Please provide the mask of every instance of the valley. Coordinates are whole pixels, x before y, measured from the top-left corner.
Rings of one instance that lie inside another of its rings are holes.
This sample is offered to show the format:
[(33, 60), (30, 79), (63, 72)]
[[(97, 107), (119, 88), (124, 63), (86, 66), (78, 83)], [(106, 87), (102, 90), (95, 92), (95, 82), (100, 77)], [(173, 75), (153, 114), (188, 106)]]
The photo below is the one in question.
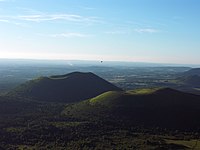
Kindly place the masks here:
[[(6, 62), (0, 65), (0, 93), (6, 93), (20, 84), (30, 80), (35, 79), (42, 76), (46, 76), (61, 75), (76, 71), (83, 72), (91, 72), (112, 83), (120, 88), (125, 90), (129, 90), (146, 87), (174, 87), (183, 86), (178, 80), (179, 77), (182, 77), (182, 73), (183, 73), (191, 69), (190, 67), (178, 66), (171, 66), (160, 64), (155, 64), (131, 63), (127, 64), (119, 63), (104, 62), (104, 64), (99, 64), (99, 62), (71, 61), (60, 62), (54, 61), (47, 62), (45, 61), (37, 62), (39, 61), (31, 61), (7, 60)], [(195, 89), (189, 88), (191, 89), (195, 92)]]

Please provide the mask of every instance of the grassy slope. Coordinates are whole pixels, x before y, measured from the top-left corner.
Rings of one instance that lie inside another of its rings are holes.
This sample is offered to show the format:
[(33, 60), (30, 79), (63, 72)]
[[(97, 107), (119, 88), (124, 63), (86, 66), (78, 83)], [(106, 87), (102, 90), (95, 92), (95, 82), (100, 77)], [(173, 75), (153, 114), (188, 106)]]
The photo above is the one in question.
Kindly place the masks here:
[(87, 118), (96, 120), (100, 119), (114, 121), (117, 119), (123, 122), (140, 125), (155, 126), (167, 127), (172, 128), (185, 128), (192, 127), (196, 128), (200, 125), (200, 121), (198, 121), (200, 116), (200, 97), (195, 95), (189, 94), (166, 88), (164, 89), (144, 89), (132, 91), (124, 92), (107, 92), (96, 97), (79, 103), (68, 106), (63, 112), (64, 114), (73, 116), (74, 117), (87, 119)]
[(145, 88), (143, 89), (139, 89), (127, 91), (127, 93), (129, 93), (133, 95), (141, 95), (152, 94), (158, 90), (162, 88)]

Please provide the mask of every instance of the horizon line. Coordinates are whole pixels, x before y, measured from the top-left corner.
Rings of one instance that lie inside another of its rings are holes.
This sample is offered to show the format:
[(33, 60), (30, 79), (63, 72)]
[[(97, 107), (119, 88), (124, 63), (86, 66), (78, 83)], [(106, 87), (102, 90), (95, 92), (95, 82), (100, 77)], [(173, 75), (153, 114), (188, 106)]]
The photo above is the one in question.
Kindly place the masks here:
[(132, 61), (126, 60), (128, 61), (124, 60), (105, 60), (89, 59), (57, 59), (43, 58), (45, 59), (39, 58), (7, 58), (2, 57), (2, 59), (0, 56), (0, 60), (8, 60), (29, 61), (55, 61), (59, 62), (60, 60), (60, 62), (65, 61), (76, 61), (93, 62), (101, 62), (101, 61), (105, 63), (105, 62), (114, 63), (126, 63), (124, 64), (131, 63), (137, 63), (144, 64), (161, 65), (166, 65), (171, 66), (169, 65), (175, 66), (176, 66), (176, 65), (180, 67), (181, 66), (185, 67), (188, 66), (199, 66), (200, 68), (200, 64), (192, 63), (188, 64), (190, 63), (174, 63), (160, 62), (156, 62), (140, 61)]

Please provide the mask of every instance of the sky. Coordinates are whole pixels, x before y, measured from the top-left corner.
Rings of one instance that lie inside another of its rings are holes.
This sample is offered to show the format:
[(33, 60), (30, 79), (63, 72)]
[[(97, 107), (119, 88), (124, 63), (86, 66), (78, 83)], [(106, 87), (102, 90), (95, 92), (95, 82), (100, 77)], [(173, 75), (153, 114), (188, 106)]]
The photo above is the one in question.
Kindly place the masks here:
[(200, 1), (198, 0), (55, 0), (0, 0), (0, 58), (15, 58), (38, 59), (85, 60), (120, 61), (167, 63), (188, 64), (200, 64)]

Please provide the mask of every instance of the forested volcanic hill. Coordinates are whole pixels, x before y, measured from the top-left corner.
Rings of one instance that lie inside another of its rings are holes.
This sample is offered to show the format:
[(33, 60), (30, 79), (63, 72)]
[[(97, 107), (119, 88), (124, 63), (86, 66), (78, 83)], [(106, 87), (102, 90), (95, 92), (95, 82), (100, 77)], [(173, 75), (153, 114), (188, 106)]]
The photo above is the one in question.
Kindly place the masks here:
[(65, 75), (61, 75), (46, 77), (41, 77), (37, 79), (29, 81), (24, 84), (21, 85), (10, 92), (8, 94), (10, 95), (24, 97), (42, 101), (57, 102), (63, 102), (68, 103), (75, 102), (86, 99), (91, 98), (108, 91), (121, 91), (121, 89), (117, 87), (96, 75), (92, 73), (88, 72), (90, 73), (73, 72)]

